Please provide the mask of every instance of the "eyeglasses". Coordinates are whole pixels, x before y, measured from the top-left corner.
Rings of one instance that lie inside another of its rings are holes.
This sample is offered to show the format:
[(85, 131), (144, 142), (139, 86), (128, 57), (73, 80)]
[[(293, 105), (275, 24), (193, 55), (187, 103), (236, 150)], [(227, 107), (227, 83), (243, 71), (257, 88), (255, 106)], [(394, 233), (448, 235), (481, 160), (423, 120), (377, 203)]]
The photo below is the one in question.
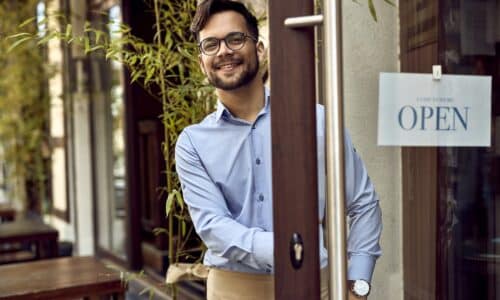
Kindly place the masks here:
[(236, 51), (242, 49), (244, 45), (247, 38), (251, 39), (252, 41), (257, 42), (257, 39), (251, 36), (241, 32), (231, 32), (222, 39), (219, 39), (214, 37), (210, 37), (203, 40), (198, 45), (202, 53), (206, 55), (211, 56), (216, 55), (220, 48), (220, 41), (224, 40), (226, 47), (233, 51)]

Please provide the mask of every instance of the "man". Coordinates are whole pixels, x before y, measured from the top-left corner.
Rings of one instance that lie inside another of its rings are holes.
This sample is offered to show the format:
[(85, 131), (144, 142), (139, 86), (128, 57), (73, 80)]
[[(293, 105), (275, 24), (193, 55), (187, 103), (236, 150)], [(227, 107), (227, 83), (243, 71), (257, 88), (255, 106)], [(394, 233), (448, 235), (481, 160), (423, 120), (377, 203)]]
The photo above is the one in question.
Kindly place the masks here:
[[(273, 233), (270, 113), (269, 107), (270, 93), (264, 86), (258, 73), (265, 51), (263, 44), (258, 39), (257, 19), (240, 3), (226, 0), (206, 0), (199, 5), (191, 27), (199, 42), (200, 54), (200, 66), (210, 83), (215, 87), (219, 100), (217, 110), (198, 124), (187, 127), (180, 135), (176, 147), (176, 163), (185, 199), (197, 232), (208, 247), (203, 263), (211, 267), (207, 282), (207, 299), (273, 299)], [(349, 265), (348, 276), (352, 289), (349, 295), (350, 299), (366, 299), (376, 258), (381, 254), (378, 242), (381, 230), (381, 220), (377, 197), (361, 160), (346, 134), (346, 193), (347, 209), (350, 220), (350, 232), (348, 242)], [(324, 108), (318, 105), (318, 152), (320, 197), (320, 220), (324, 215), (325, 198), (324, 149)], [(320, 240), (321, 268), (325, 270), (327, 263), (327, 252)], [(327, 279), (322, 280), (322, 298), (327, 297)]]

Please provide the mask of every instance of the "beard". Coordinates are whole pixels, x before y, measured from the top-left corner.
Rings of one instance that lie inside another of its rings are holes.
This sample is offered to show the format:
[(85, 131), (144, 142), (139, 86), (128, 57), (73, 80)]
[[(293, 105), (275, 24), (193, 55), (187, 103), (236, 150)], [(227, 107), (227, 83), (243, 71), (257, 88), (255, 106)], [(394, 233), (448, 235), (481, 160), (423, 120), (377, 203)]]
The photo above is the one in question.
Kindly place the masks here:
[[(215, 88), (223, 90), (228, 91), (234, 90), (244, 86), (252, 82), (258, 73), (259, 67), (256, 50), (253, 56), (247, 64), (244, 59), (236, 57), (233, 55), (228, 56), (218, 61), (213, 63), (211, 67), (212, 69), (207, 75), (208, 80)], [(216, 71), (219, 70), (221, 65), (228, 63), (234, 63), (238, 68), (243, 66), (243, 70), (237, 73), (232, 74), (230, 77), (219, 76)]]

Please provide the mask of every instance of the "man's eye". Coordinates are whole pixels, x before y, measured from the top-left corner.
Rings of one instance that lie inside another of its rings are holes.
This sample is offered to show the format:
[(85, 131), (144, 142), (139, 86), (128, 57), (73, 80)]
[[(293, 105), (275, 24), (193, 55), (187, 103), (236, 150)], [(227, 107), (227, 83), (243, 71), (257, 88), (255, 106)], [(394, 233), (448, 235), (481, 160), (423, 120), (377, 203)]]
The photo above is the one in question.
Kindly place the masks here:
[(227, 38), (227, 42), (232, 45), (239, 45), (244, 42), (244, 37), (239, 35), (235, 36), (230, 36)]
[(215, 40), (207, 40), (209, 41), (205, 41), (202, 46), (206, 50), (213, 50), (217, 48), (218, 46), (218, 42)]

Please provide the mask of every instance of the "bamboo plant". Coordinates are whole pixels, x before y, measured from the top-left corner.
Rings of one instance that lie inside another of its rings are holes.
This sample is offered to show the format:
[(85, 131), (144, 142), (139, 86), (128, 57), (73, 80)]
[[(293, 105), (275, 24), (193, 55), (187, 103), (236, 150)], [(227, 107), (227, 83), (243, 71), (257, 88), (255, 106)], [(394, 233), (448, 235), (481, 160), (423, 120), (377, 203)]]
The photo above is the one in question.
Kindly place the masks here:
[[(6, 168), (1, 171), (6, 173), (4, 185), (8, 191), (7, 196), (23, 210), (42, 211), (47, 209), (47, 175), (50, 164), (50, 147), (48, 130), (50, 101), (45, 85), (50, 75), (50, 68), (44, 64), (44, 49), (24, 47), (11, 51), (17, 45), (10, 40), (3, 37), (17, 33), (19, 23), (33, 15), (38, 1), (32, 0), (25, 1), (0, 1), (0, 150), (0, 158)], [(37, 36), (37, 29), (33, 22), (25, 27), (26, 35)]]
[[(111, 30), (94, 29), (90, 22), (84, 22), (83, 35), (78, 35), (65, 15), (56, 13), (45, 18), (41, 23), (46, 23), (52, 18), (58, 19), (61, 28), (48, 28), (43, 37), (24, 29), (33, 25), (35, 18), (28, 19), (20, 25), (22, 32), (9, 36), (12, 49), (28, 49), (36, 45), (44, 45), (49, 41), (55, 39), (82, 47), (86, 54), (92, 53), (105, 56), (106, 59), (118, 61), (130, 72), (131, 83), (138, 83), (162, 104), (161, 120), (164, 126), (164, 138), (162, 148), (165, 165), (166, 186), (160, 188), (160, 193), (166, 197), (165, 214), (168, 219), (168, 228), (156, 228), (155, 234), (168, 234), (168, 255), (170, 264), (185, 260), (201, 260), (200, 252), (203, 248), (203, 244), (195, 234), (180, 189), (180, 184), (176, 174), (173, 150), (178, 136), (184, 127), (200, 121), (214, 106), (215, 98), (212, 87), (207, 84), (198, 64), (196, 42), (189, 31), (189, 26), (197, 4), (196, 0), (173, 1), (161, 0), (145, 1), (153, 10), (155, 21), (153, 42), (149, 43), (133, 35), (130, 27), (122, 23), (110, 23), (104, 25)], [(119, 37), (109, 38), (116, 32)]]

